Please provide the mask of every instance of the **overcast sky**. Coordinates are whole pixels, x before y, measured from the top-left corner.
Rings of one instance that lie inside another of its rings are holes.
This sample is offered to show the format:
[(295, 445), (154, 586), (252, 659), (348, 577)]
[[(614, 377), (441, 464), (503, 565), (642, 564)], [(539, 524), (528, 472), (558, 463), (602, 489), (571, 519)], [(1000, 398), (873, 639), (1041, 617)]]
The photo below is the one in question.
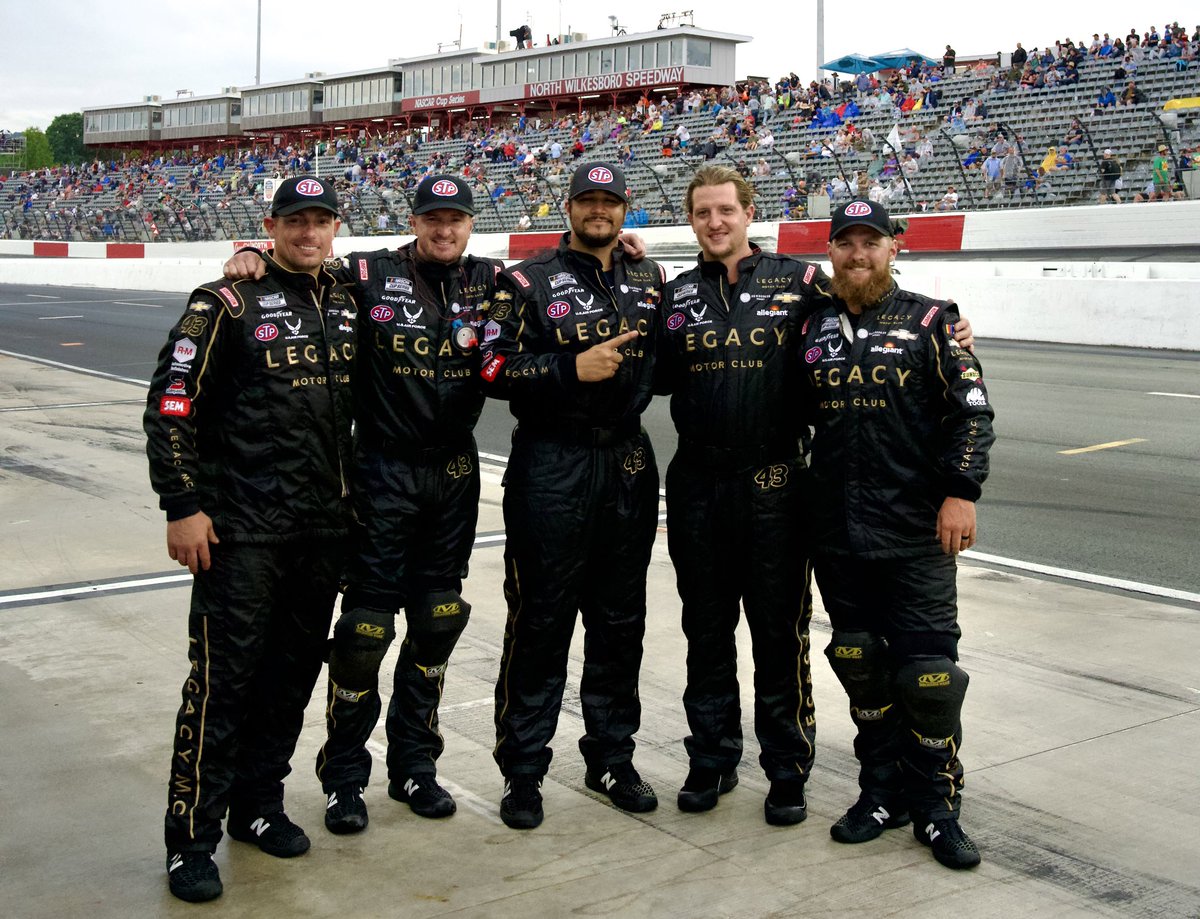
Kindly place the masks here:
[[(134, 0), (95, 5), (72, 0), (2, 0), (5, 46), (0, 55), (0, 129), (45, 128), (55, 115), (97, 105), (136, 101), (147, 94), (173, 99), (182, 88), (203, 96), (229, 86), (253, 86), (255, 69), (256, 4)], [(1013, 1), (971, 7), (962, 0), (921, 0), (917, 3), (831, 2), (825, 3), (825, 60), (850, 52), (873, 53), (908, 46), (937, 58), (949, 41), (962, 57), (1011, 50), (1019, 39), (1028, 48), (1068, 37), (1079, 41), (1097, 31), (1125, 35), (1132, 26), (1143, 31), (1185, 15), (1195, 5), (1181, 4), (1131, 16), (1129, 2), (1099, 0), (1085, 4)], [(491, 0), (445, 0), (369, 3), (263, 0), (262, 83), (275, 82), (318, 70), (333, 74), (376, 67), (392, 59), (426, 55), (461, 37), (463, 48), (479, 47), (495, 37), (497, 5)], [(797, 0), (739, 3), (728, 0), (686, 0), (677, 7), (692, 9), (697, 27), (754, 36), (738, 53), (737, 76), (752, 73), (776, 78), (792, 70), (809, 79), (816, 69), (816, 0)], [(643, 0), (562, 3), (555, 0), (503, 1), (502, 33), (528, 21), (539, 46), (547, 33), (582, 32), (593, 38), (611, 35), (609, 14), (629, 33), (654, 30), (668, 4), (649, 5)]]

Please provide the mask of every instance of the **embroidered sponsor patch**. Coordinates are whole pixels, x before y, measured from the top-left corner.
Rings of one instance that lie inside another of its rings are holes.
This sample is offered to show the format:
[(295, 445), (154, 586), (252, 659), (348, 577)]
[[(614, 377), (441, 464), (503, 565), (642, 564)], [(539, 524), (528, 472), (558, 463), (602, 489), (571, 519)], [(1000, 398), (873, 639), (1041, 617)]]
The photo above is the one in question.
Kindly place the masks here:
[(170, 416), (185, 416), (189, 414), (191, 410), (191, 400), (185, 397), (169, 396), (163, 396), (160, 400), (160, 414)]

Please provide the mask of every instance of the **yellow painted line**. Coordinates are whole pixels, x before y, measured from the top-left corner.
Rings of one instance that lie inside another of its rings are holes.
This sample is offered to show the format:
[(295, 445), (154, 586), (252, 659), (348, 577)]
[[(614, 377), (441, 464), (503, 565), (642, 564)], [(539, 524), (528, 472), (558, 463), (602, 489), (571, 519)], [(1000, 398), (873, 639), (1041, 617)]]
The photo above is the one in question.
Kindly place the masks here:
[(1058, 451), (1059, 455), (1073, 455), (1080, 454), (1145, 442), (1144, 438), (1133, 438), (1130, 439), (1106, 443), (1080, 448)]

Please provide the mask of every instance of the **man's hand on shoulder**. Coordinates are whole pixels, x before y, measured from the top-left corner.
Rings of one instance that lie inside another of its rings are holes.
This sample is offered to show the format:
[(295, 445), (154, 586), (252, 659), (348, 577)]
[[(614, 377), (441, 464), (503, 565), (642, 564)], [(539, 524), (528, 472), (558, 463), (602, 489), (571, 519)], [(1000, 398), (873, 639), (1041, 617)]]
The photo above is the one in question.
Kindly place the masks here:
[(647, 251), (644, 239), (637, 233), (623, 231), (618, 235), (618, 240), (627, 256), (632, 260), (640, 260), (646, 257)]
[(214, 531), (211, 518), (201, 511), (187, 517), (167, 522), (167, 544), (169, 557), (188, 569), (194, 575), (200, 570), (209, 570), (211, 563), (209, 544), (218, 544), (219, 540)]
[(240, 251), (226, 261), (223, 267), (223, 274), (227, 279), (236, 280), (261, 279), (266, 273), (266, 262), (256, 252), (248, 251)]

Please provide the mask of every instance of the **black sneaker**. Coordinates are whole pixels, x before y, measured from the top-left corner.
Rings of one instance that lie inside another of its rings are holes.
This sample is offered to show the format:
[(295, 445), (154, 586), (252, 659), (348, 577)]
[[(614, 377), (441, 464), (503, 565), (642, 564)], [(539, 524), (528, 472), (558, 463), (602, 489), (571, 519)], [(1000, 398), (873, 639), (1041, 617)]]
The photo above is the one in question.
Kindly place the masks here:
[(517, 775), (506, 779), (500, 807), (500, 814), (503, 821), (508, 827), (515, 829), (534, 829), (542, 823), (544, 815), (542, 807), (541, 779), (530, 775)]
[(967, 869), (977, 866), (981, 861), (980, 853), (973, 842), (961, 827), (957, 819), (947, 818), (934, 820), (917, 820), (913, 828), (915, 837), (921, 844), (931, 847), (934, 858), (943, 865), (952, 869)]
[(589, 789), (608, 796), (614, 805), (623, 810), (636, 813), (643, 813), (655, 810), (659, 802), (653, 788), (641, 778), (635, 767), (629, 761), (609, 766), (603, 774), (598, 776), (590, 769), (585, 772), (585, 784)]
[(213, 860), (211, 852), (199, 851), (186, 851), (167, 854), (166, 865), (170, 892), (176, 897), (187, 902), (205, 902), (219, 897), (224, 892), (217, 865)]
[(283, 811), (261, 815), (248, 822), (236, 818), (231, 814), (227, 824), (227, 830), (230, 837), (238, 841), (256, 844), (264, 853), (281, 858), (289, 858), (301, 855), (310, 849), (310, 840), (302, 829), (291, 821)]
[(736, 768), (723, 773), (716, 769), (704, 767), (691, 767), (684, 784), (678, 793), (677, 804), (680, 810), (687, 812), (703, 812), (713, 809), (717, 804), (719, 795), (723, 795), (737, 786), (739, 780)]
[(366, 829), (369, 820), (367, 807), (363, 798), (363, 787), (353, 784), (347, 784), (336, 789), (328, 795), (324, 820), (327, 830), (335, 834), (350, 834), (360, 832)]
[(451, 816), (456, 812), (456, 804), (449, 792), (439, 785), (433, 775), (416, 775), (408, 778), (403, 781), (393, 780), (389, 782), (388, 795), (394, 800), (408, 804), (413, 812), (420, 816), (433, 819)]
[(861, 797), (830, 829), (830, 834), (833, 839), (841, 843), (852, 844), (862, 843), (879, 837), (884, 830), (902, 827), (910, 822), (909, 814), (905, 811), (884, 805), (865, 797)]
[(765, 821), (770, 825), (781, 826), (797, 825), (807, 818), (807, 808), (803, 779), (772, 780), (769, 792), (764, 802)]

